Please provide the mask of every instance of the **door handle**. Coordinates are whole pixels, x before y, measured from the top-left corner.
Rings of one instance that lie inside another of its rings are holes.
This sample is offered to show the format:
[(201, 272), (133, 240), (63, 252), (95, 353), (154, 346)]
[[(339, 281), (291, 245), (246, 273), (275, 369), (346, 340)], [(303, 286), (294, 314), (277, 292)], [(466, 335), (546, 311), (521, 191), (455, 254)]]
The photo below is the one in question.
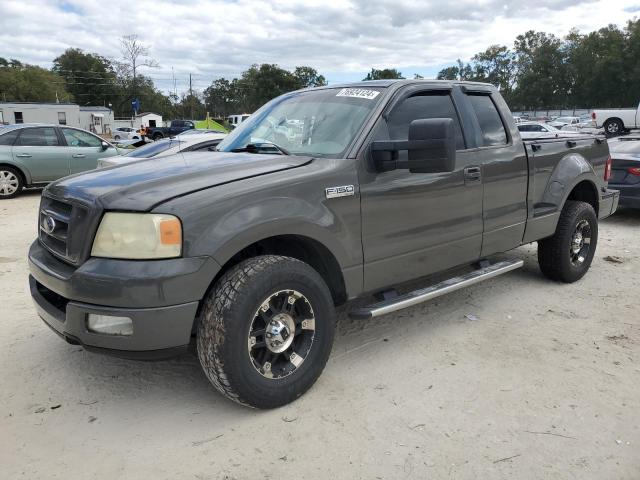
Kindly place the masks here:
[(465, 183), (481, 181), (481, 168), (478, 166), (470, 166), (463, 169), (464, 173)]
[(18, 154), (15, 156), (22, 158), (28, 158), (32, 157), (32, 155), (27, 153), (21, 153), (23, 154)]
[(75, 154), (74, 153), (73, 158), (83, 158), (87, 155), (83, 154)]

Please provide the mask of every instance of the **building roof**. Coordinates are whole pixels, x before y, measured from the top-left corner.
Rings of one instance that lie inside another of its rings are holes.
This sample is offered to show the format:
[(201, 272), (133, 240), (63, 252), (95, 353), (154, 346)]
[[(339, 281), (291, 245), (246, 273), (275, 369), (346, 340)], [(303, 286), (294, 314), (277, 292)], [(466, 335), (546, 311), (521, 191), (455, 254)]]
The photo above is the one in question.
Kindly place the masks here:
[(14, 101), (9, 101), (5, 102), (0, 102), (0, 105), (15, 104), (36, 105), (50, 105), (54, 106), (57, 105), (78, 106), (78, 105), (74, 103), (62, 102), (34, 102)]
[(152, 115), (163, 116), (159, 114), (154, 112), (141, 112), (136, 115), (136, 117), (140, 117), (148, 115)]
[(107, 107), (101, 106), (80, 106), (80, 111), (111, 111), (111, 109)]

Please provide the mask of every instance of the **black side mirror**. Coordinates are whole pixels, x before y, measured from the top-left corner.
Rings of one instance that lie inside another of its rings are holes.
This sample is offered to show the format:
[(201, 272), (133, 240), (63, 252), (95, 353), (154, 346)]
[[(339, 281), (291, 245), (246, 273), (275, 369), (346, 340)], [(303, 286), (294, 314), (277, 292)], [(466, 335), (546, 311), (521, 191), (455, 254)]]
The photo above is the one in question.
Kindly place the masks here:
[(107, 150), (110, 146), (108, 143), (103, 141), (102, 143), (101, 141), (101, 147), (103, 151)]
[[(409, 124), (408, 141), (376, 141), (371, 143), (371, 152), (374, 163), (378, 171), (387, 171), (397, 169), (407, 169), (413, 173), (432, 173), (451, 172), (455, 170), (456, 148), (455, 130), (453, 120), (449, 118), (436, 118), (432, 119), (416, 119)], [(398, 151), (408, 150), (408, 158), (406, 162), (398, 160)]]

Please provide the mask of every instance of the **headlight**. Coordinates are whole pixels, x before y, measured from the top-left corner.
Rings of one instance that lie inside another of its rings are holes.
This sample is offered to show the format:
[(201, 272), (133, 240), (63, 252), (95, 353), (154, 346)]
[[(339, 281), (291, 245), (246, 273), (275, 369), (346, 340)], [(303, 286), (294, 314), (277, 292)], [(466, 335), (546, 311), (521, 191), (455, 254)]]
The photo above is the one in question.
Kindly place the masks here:
[(133, 259), (151, 259), (172, 258), (181, 256), (182, 233), (180, 220), (175, 216), (164, 214), (128, 213), (108, 212), (103, 217), (94, 240), (91, 255), (98, 257)]

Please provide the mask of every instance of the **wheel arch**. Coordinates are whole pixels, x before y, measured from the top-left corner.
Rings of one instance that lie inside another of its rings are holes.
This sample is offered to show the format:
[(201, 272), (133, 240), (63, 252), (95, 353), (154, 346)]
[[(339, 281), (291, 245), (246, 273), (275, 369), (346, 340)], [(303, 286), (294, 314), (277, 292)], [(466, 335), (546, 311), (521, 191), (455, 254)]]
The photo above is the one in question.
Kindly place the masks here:
[(295, 258), (308, 264), (318, 272), (328, 286), (335, 304), (338, 305), (346, 302), (348, 296), (344, 276), (339, 261), (332, 251), (320, 241), (305, 235), (297, 234), (279, 234), (257, 240), (239, 249), (232, 255), (228, 255), (222, 260), (218, 260), (222, 267), (210, 284), (209, 289), (213, 287), (220, 277), (231, 268), (246, 259), (262, 255), (280, 255)]

